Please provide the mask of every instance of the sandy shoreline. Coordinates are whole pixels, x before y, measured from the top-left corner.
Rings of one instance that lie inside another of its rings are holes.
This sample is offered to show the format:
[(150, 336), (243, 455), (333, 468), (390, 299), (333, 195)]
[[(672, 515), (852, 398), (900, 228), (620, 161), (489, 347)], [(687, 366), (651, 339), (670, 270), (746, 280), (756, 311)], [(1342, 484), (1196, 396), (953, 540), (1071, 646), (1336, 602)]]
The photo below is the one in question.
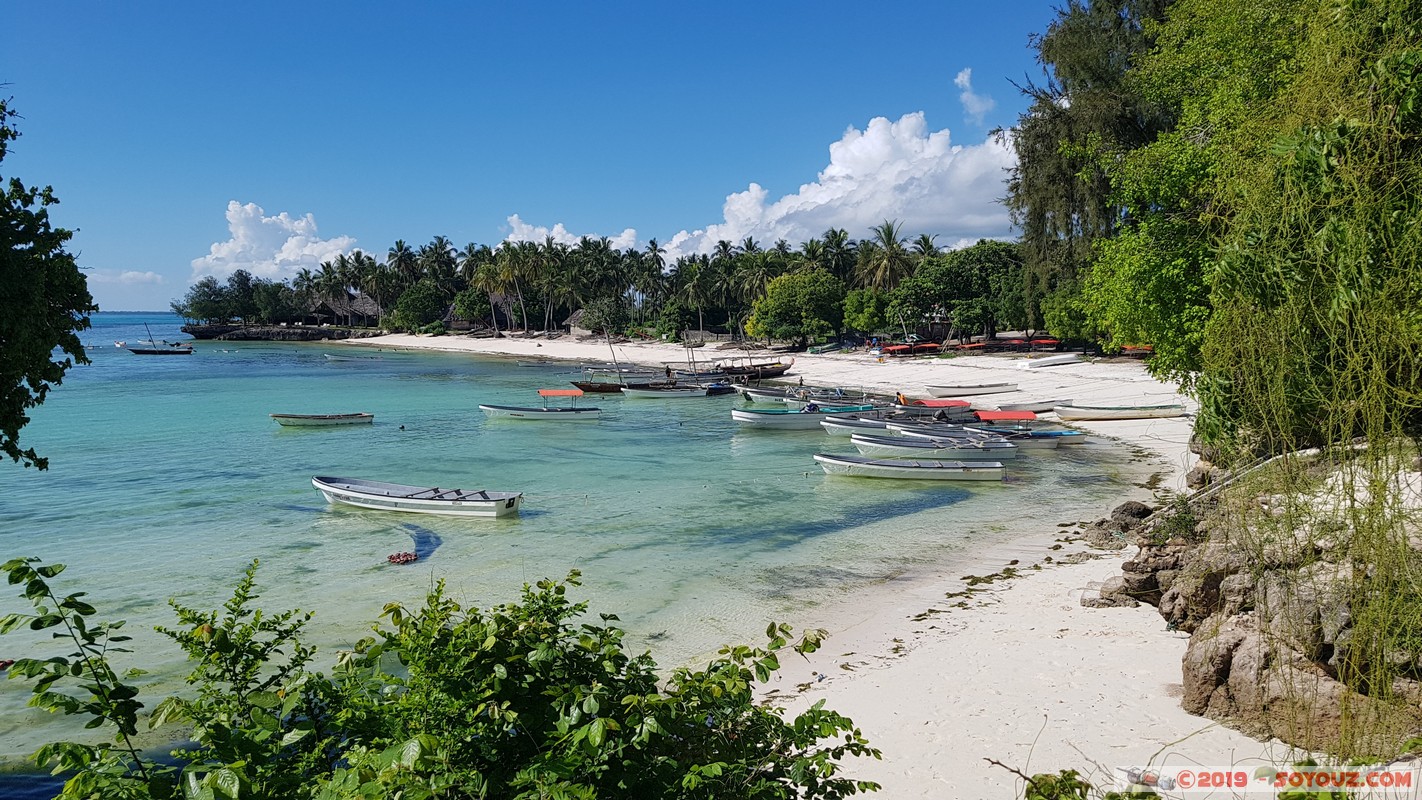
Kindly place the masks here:
[[(771, 691), (776, 701), (796, 710), (823, 698), (828, 706), (853, 718), (885, 759), (853, 764), (852, 775), (884, 784), (883, 797), (1019, 797), (1021, 780), (984, 760), (993, 758), (1029, 774), (1074, 768), (1108, 782), (1112, 767), (1148, 763), (1180, 766), (1263, 763), (1270, 746), (1184, 712), (1179, 706), (1180, 664), (1187, 637), (1168, 630), (1153, 608), (1091, 610), (1079, 606), (1080, 596), (1117, 571), (1121, 554), (1064, 564), (1081, 545), (1060, 545), (1056, 519), (1011, 544), (975, 554), (945, 573), (904, 585), (888, 584), (863, 613), (837, 613), (825, 649), (807, 661), (789, 657)], [(1020, 356), (967, 356), (953, 359), (879, 360), (862, 352), (796, 356), (792, 377), (813, 385), (850, 387), (923, 397), (928, 383), (1013, 381), (1020, 391), (975, 397), (985, 405), (1029, 399), (1070, 398), (1080, 404), (1121, 405), (1184, 401), (1175, 388), (1150, 377), (1139, 362), (1099, 361), (1033, 370), (1019, 369)], [(351, 342), (357, 346), (411, 348), (601, 363), (611, 360), (607, 344), (570, 339), (426, 337), (395, 335)], [(1170, 469), (1164, 487), (1179, 490), (1195, 459), (1188, 449), (1190, 418), (1076, 423), (1077, 427), (1157, 453)], [(659, 343), (617, 344), (617, 360), (657, 366), (686, 360), (685, 348)], [(958, 576), (994, 574), (1015, 560), (1020, 576), (963, 597), (944, 598), (965, 588)], [(697, 361), (745, 354), (709, 346), (695, 350)], [(1126, 499), (1152, 499), (1143, 490)], [(1048, 569), (1031, 569), (1048, 559)]]

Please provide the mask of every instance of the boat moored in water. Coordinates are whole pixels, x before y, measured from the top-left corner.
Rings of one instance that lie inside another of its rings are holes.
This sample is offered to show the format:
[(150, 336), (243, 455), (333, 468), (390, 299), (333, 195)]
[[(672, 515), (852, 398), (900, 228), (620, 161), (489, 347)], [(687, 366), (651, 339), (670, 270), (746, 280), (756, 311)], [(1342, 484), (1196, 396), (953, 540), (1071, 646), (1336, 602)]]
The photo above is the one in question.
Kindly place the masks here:
[(453, 516), (478, 517), (503, 517), (517, 514), (523, 498), (522, 492), (497, 492), (485, 490), (443, 489), (437, 487), (421, 487), (352, 478), (317, 476), (312, 478), (312, 485), (321, 492), (329, 502), (369, 509)]
[(785, 430), (808, 430), (818, 428), (822, 420), (837, 414), (855, 414), (875, 411), (873, 405), (857, 405), (853, 406), (807, 406), (799, 410), (785, 408), (753, 409), (736, 408), (731, 410), (732, 419), (736, 422), (749, 427)]
[[(600, 409), (596, 407), (576, 407), (576, 399), (584, 394), (582, 389), (541, 389), (537, 392), (544, 401), (544, 405), (540, 407), (532, 407), (479, 404), (479, 409), (490, 419), (503, 419), (549, 421), (594, 421), (599, 418)], [(568, 397), (570, 406), (548, 406), (549, 398)]]
[(297, 414), (273, 413), (269, 415), (275, 422), (284, 427), (326, 427), (359, 424), (373, 424), (374, 415), (370, 413), (359, 412), (357, 413), (323, 414)]
[(975, 462), (924, 460), (879, 459), (860, 456), (821, 454), (813, 456), (827, 474), (860, 477), (930, 480), (979, 481), (1002, 481), (1005, 466), (998, 462)]

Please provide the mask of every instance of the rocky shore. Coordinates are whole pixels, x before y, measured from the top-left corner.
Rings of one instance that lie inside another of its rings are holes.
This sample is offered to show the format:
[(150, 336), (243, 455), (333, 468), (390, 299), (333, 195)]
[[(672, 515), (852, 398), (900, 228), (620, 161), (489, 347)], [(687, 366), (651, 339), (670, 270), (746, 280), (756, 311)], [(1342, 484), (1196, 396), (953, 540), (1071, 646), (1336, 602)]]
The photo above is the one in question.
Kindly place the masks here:
[[(1372, 568), (1353, 559), (1348, 547), (1350, 529), (1318, 501), (1305, 513), (1296, 515), (1282, 495), (1252, 494), (1227, 482), (1157, 511), (1137, 503), (1119, 507), (1110, 517), (1097, 521), (1088, 535), (1099, 546), (1135, 544), (1139, 549), (1096, 593), (1082, 598), (1082, 605), (1096, 608), (1153, 605), (1170, 629), (1191, 635), (1182, 663), (1182, 708), (1259, 738), (1274, 738), (1309, 752), (1346, 752), (1386, 758), (1407, 750), (1407, 742), (1422, 734), (1422, 663), (1402, 645), (1390, 654), (1389, 684), (1356, 690), (1359, 675), (1371, 672), (1355, 605), (1355, 572)], [(1275, 520), (1262, 526), (1249, 520)], [(1417, 485), (1415, 476), (1402, 482)]]
[(370, 329), (327, 326), (252, 326), (230, 325), (205, 325), (190, 324), (182, 326), (181, 331), (201, 340), (244, 341), (282, 341), (286, 342), (363, 339), (387, 335), (385, 331)]

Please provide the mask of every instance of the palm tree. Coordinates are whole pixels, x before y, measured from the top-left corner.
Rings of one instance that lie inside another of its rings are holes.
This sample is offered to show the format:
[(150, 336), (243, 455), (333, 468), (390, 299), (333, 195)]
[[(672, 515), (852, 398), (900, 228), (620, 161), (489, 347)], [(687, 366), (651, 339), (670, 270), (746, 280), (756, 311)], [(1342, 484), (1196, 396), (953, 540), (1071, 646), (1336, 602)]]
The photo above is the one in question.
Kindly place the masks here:
[(421, 277), (420, 266), (416, 253), (402, 240), (397, 240), (395, 244), (389, 249), (386, 262), (388, 266), (398, 274), (409, 284), (413, 284)]
[(928, 257), (941, 253), (934, 243), (937, 235), (920, 234), (914, 242), (913, 247), (913, 252), (919, 262)]
[(815, 237), (803, 242), (798, 253), (792, 254), (789, 260), (791, 268), (798, 271), (802, 271), (817, 268), (829, 269), (826, 259), (826, 249), (823, 241)]
[(896, 221), (887, 221), (871, 229), (874, 234), (872, 250), (859, 263), (859, 283), (862, 287), (889, 290), (895, 288), (901, 280), (911, 274), (914, 262), (900, 235), (900, 224)]
[(479, 265), (472, 276), (471, 286), (477, 290), (488, 294), (491, 308), (491, 322), (496, 338), (499, 334), (498, 321), (498, 312), (499, 308), (497, 298), (502, 297), (506, 292), (506, 286), (503, 280), (503, 274), (499, 267), (494, 261), (490, 260)]
[(849, 239), (847, 231), (843, 229), (831, 228), (822, 235), (824, 251), (822, 264), (829, 272), (847, 284), (852, 284), (853, 274), (856, 264), (856, 245)]

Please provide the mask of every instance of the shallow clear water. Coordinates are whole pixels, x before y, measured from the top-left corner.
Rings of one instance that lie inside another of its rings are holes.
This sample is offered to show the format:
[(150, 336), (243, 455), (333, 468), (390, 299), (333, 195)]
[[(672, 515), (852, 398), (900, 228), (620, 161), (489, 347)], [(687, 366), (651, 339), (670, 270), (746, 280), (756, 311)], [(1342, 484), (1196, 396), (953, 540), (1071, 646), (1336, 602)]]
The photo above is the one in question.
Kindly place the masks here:
[[(699, 659), (728, 641), (757, 642), (768, 620), (833, 627), (833, 611), (866, 596), (886, 580), (923, 573), (973, 547), (1000, 544), (1018, 531), (1098, 515), (1147, 469), (1122, 448), (1093, 445), (1021, 455), (1003, 484), (935, 484), (826, 477), (810, 456), (817, 451), (850, 452), (849, 440), (820, 433), (740, 430), (728, 414), (738, 397), (644, 400), (589, 396), (582, 402), (605, 410), (598, 423), (553, 424), (484, 419), (477, 403), (537, 404), (536, 388), (567, 386), (568, 369), (446, 353), (380, 352), (380, 361), (330, 362), (322, 353), (371, 353), (332, 343), (301, 344), (200, 342), (192, 356), (134, 356), (112, 342), (145, 338), (145, 319), (155, 338), (184, 339), (170, 315), (99, 314), (82, 339), (93, 344), (91, 366), (77, 367), (33, 416), (20, 441), (51, 460), (47, 473), (0, 465), (0, 557), (35, 556), (70, 566), (57, 581), (63, 591), (86, 590), (104, 618), (125, 618), (157, 697), (178, 687), (183, 664), (152, 626), (171, 622), (167, 598), (210, 609), (222, 603), (247, 562), (261, 559), (262, 606), (317, 611), (308, 635), (327, 655), (366, 633), (385, 602), (418, 603), (435, 580), (446, 580), (453, 595), (476, 605), (514, 599), (521, 584), (581, 568), (593, 610), (619, 614), (636, 647), (650, 646), (663, 666)], [(309, 483), (316, 473), (420, 485), (524, 491), (524, 511), (516, 518), (466, 520), (329, 507)], [(23, 708), (28, 686), (0, 681), (0, 756), (29, 752), (55, 730), (52, 718)], [(325, 429), (280, 429), (268, 413), (374, 412), (375, 425)], [(35, 641), (16, 634), (0, 639), (0, 659), (38, 651)], [(414, 565), (388, 565), (386, 555), (412, 549), (422, 556)], [(27, 608), (10, 594), (0, 598), (0, 614)]]

